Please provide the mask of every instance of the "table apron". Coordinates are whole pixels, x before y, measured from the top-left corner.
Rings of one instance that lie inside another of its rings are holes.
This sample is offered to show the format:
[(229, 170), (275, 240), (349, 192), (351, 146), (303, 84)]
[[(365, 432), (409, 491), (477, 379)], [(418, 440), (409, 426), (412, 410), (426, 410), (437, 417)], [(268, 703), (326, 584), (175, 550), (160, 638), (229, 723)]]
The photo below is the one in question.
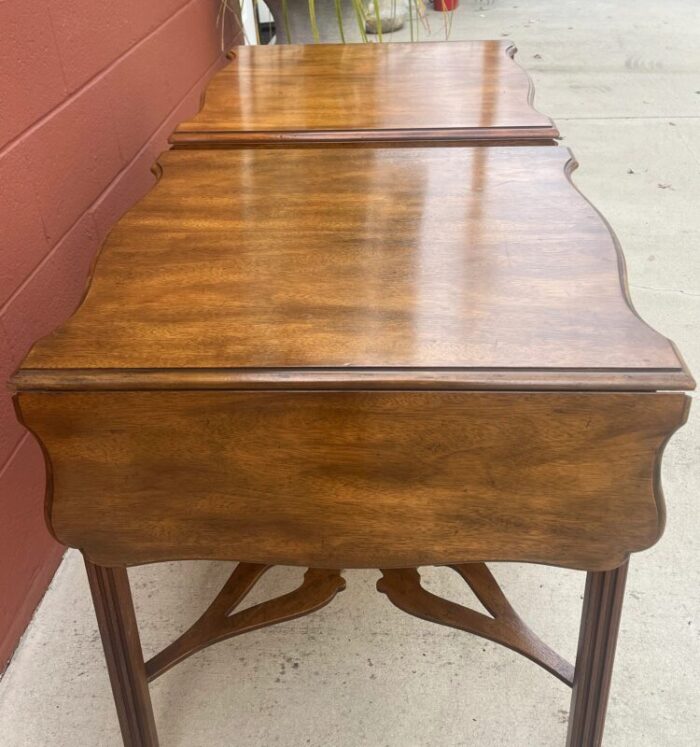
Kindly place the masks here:
[(525, 561), (596, 571), (618, 567), (630, 553), (654, 545), (663, 531), (664, 507), (658, 472), (664, 444), (686, 418), (689, 398), (679, 393), (356, 391), (276, 392), (212, 391), (97, 392), (21, 392), (17, 397), (22, 419), (42, 443), (49, 473), (46, 509), (48, 527), (60, 542), (81, 549), (93, 564), (119, 566), (179, 559), (216, 559), (325, 568), (392, 568), (488, 561)]

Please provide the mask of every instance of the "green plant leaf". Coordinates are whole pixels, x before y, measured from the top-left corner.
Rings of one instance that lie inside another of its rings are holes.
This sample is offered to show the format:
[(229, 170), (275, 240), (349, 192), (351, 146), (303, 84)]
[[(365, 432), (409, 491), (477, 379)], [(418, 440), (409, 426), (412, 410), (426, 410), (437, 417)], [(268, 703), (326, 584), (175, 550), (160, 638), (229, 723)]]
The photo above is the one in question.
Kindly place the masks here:
[(364, 43), (367, 43), (368, 39), (365, 25), (366, 21), (363, 0), (351, 0), (352, 6), (355, 12), (358, 28), (361, 38)]
[(281, 6), (286, 37), (288, 45), (292, 43), (292, 37), (289, 23), (288, 0), (281, 0)]
[(315, 44), (320, 42), (320, 36), (316, 14), (316, 5), (315, 0), (308, 0), (309, 12), (311, 28)]
[(342, 9), (341, 0), (334, 0), (339, 33), (341, 38), (341, 42), (344, 43), (346, 42), (343, 25)]
[(380, 13), (379, 0), (373, 0), (375, 18), (376, 20), (376, 25), (378, 41), (382, 43), (383, 39), (382, 32), (381, 17)]

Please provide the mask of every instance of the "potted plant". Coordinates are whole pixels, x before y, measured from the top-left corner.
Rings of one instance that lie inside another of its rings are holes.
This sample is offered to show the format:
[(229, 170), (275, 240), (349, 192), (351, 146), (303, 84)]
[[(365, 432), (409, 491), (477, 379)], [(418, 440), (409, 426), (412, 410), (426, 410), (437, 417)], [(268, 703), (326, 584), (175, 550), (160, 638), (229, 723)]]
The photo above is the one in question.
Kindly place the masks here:
[[(399, 29), (408, 21), (411, 41), (419, 40), (421, 27), (429, 32), (426, 4), (427, 0), (264, 0), (273, 16), (277, 43), (319, 43), (322, 39), (324, 30), (333, 29), (333, 42), (338, 37), (341, 42), (345, 43), (352, 27), (356, 27), (361, 40), (365, 42), (373, 40), (383, 41), (383, 35)], [(458, 0), (433, 0), (435, 9), (450, 11), (457, 6)], [(237, 3), (243, 4), (243, 0), (221, 0), (224, 8)], [(449, 34), (450, 22), (445, 22), (445, 36)], [(252, 0), (255, 6), (263, 0)]]

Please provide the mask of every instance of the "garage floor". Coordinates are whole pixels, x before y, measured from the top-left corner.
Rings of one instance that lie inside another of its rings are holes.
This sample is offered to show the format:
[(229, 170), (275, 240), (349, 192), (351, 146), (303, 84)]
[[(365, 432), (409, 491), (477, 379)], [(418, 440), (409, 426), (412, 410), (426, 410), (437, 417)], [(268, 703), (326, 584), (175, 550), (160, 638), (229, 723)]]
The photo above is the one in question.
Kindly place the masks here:
[[(529, 662), (490, 643), (404, 616), (373, 590), (377, 572), (347, 572), (348, 590), (318, 614), (223, 643), (194, 657), (160, 679), (152, 688), (163, 747), (310, 745), (314, 747), (434, 747), (472, 745), (539, 747), (564, 744), (569, 690)], [(700, 371), (700, 5), (692, 0), (548, 0), (463, 0), (452, 29), (452, 39), (509, 37), (519, 45), (518, 61), (532, 73), (537, 89), (536, 106), (554, 117), (581, 164), (573, 179), (611, 222), (625, 249), (633, 298), (644, 319), (675, 340), (697, 377)], [(660, 544), (632, 561), (608, 719), (606, 744), (615, 747), (693, 747), (700, 743), (700, 439), (700, 411), (695, 409), (687, 426), (669, 444), (663, 466), (669, 525)], [(107, 747), (121, 744), (81, 558), (70, 551), (0, 686), (0, 741), (4, 747)], [(188, 562), (135, 569), (132, 573), (145, 650), (151, 652), (165, 644), (200, 613), (229, 572), (229, 564)], [(572, 659), (575, 653), (583, 573), (504, 564), (493, 569), (519, 611), (550, 643)], [(295, 569), (275, 569), (256, 591), (254, 600), (284, 592), (301, 574)], [(461, 601), (470, 597), (448, 570), (427, 570), (429, 588)], [(430, 12), (434, 40), (442, 36), (441, 14)]]

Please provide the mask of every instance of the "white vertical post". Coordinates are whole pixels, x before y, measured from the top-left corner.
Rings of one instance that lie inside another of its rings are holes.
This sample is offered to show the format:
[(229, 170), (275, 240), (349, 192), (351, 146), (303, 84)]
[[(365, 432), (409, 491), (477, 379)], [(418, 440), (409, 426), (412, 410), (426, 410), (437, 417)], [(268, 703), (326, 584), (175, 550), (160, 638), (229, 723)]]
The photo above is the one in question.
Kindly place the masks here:
[(253, 45), (257, 44), (256, 19), (254, 9), (253, 0), (241, 0), (241, 17), (245, 38), (246, 44)]

